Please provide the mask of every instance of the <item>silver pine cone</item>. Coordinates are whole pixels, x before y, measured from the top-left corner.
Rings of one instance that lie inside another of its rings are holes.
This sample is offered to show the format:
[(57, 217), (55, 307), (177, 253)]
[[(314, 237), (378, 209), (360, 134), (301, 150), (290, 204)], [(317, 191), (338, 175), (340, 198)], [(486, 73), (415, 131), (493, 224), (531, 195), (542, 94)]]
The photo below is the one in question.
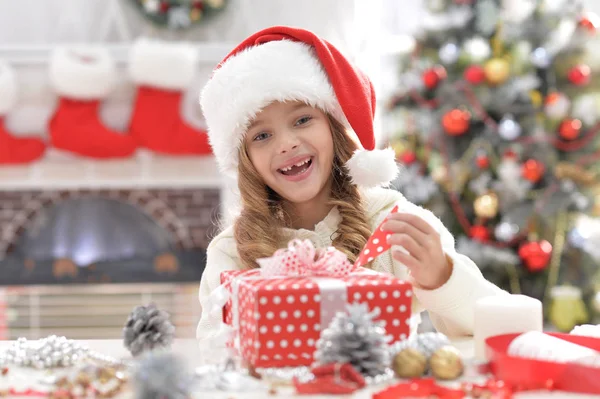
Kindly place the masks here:
[(130, 351), (133, 356), (137, 356), (147, 351), (170, 347), (173, 341), (175, 328), (170, 320), (170, 315), (166, 312), (157, 308), (155, 304), (150, 304), (145, 306), (138, 306), (134, 308), (129, 317), (123, 330), (124, 340), (124, 346)]

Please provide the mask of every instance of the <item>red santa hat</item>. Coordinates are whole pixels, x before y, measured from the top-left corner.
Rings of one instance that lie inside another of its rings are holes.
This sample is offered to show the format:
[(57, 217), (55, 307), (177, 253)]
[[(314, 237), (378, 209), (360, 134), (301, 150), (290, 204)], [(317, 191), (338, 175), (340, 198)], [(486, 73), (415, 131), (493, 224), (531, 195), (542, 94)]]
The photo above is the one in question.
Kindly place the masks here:
[(372, 83), (366, 75), (352, 65), (333, 45), (306, 30), (287, 27), (272, 27), (253, 34), (232, 50), (218, 66), (201, 93), (200, 102), (208, 127), (210, 144), (222, 170), (233, 177), (237, 174), (238, 156), (248, 126), (256, 115), (265, 107), (275, 101), (302, 101), (331, 115), (346, 127), (350, 135), (355, 135), (360, 148), (346, 164), (354, 183), (359, 186), (370, 187), (386, 184), (395, 178), (398, 170), (393, 149), (376, 150), (373, 123), (376, 101)]

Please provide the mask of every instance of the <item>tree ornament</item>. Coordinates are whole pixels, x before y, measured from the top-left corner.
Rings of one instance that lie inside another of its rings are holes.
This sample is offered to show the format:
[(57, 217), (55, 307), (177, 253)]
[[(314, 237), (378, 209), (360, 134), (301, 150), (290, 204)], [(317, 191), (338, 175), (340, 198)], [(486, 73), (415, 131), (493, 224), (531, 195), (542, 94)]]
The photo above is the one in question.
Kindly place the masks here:
[(426, 0), (426, 5), (427, 9), (435, 13), (437, 13), (441, 12), (445, 10), (447, 6), (447, 0)]
[(488, 228), (482, 225), (472, 225), (469, 231), (469, 236), (476, 241), (485, 242), (489, 241), (490, 237), (490, 233)]
[(575, 85), (580, 86), (587, 85), (591, 80), (591, 68), (587, 65), (581, 64), (575, 66), (570, 69), (567, 76), (568, 76), (569, 81)]
[(477, 85), (482, 83), (485, 79), (485, 72), (483, 68), (479, 65), (472, 65), (465, 69), (464, 76), (465, 80), (472, 84)]
[(563, 285), (553, 287), (550, 291), (551, 300), (550, 305), (549, 318), (553, 325), (561, 332), (566, 333), (572, 331), (575, 326), (587, 323), (589, 320), (589, 315), (582, 297), (582, 292), (580, 288), (573, 286)]
[(575, 119), (566, 119), (559, 125), (559, 133), (561, 137), (566, 140), (574, 140), (578, 138), (581, 132), (582, 124), (581, 120)]
[(146, 306), (138, 306), (134, 308), (129, 317), (123, 330), (124, 338), (124, 346), (131, 352), (133, 356), (137, 356), (146, 351), (162, 348), (169, 348), (173, 341), (175, 328), (171, 322), (169, 314), (166, 312), (157, 308), (155, 304), (150, 304)]
[(573, 102), (573, 107), (571, 113), (571, 117), (581, 120), (586, 126), (591, 126), (600, 121), (600, 95), (594, 93), (579, 95)]
[(160, 4), (159, 0), (146, 0), (144, 3), (144, 8), (146, 12), (151, 13), (155, 13), (159, 12)]
[(498, 212), (499, 202), (497, 194), (493, 192), (489, 192), (480, 196), (475, 199), (474, 203), (474, 207), (475, 213), (478, 217), (482, 218), (486, 218), (490, 219), (495, 217)]
[(434, 377), (441, 380), (453, 380), (461, 376), (464, 370), (464, 365), (459, 351), (454, 347), (450, 345), (447, 345), (434, 352), (429, 361), (431, 371)]
[(586, 12), (579, 18), (578, 25), (587, 31), (592, 34), (596, 34), (600, 26), (600, 17), (596, 14), (592, 12)]
[(552, 58), (546, 49), (542, 47), (538, 47), (532, 51), (530, 58), (531, 62), (536, 68), (545, 69), (549, 67), (552, 63)]
[(394, 357), (392, 366), (395, 373), (399, 378), (417, 378), (423, 376), (427, 369), (427, 357), (422, 352), (415, 348), (407, 347), (396, 354)]
[(475, 162), (479, 169), (485, 169), (489, 168), (490, 164), (490, 160), (487, 154), (478, 154), (475, 159)]
[(511, 141), (515, 139), (521, 135), (522, 129), (519, 123), (514, 120), (513, 116), (509, 114), (503, 117), (499, 123), (498, 128), (498, 132), (501, 137), (505, 140)]
[(164, 399), (183, 399), (191, 397), (191, 393), (194, 380), (193, 373), (187, 370), (182, 360), (171, 352), (148, 352), (139, 358), (133, 372), (132, 380), (135, 391), (135, 399), (159, 398)]
[(457, 109), (453, 109), (444, 114), (442, 119), (442, 123), (443, 127), (448, 134), (452, 136), (457, 136), (466, 133), (469, 127), (470, 123), (471, 116), (469, 112), (465, 110)]
[(537, 183), (543, 176), (545, 171), (545, 167), (543, 163), (534, 159), (529, 159), (523, 163), (521, 171), (523, 177), (533, 183)]
[(505, 221), (500, 223), (496, 227), (494, 231), (494, 235), (497, 240), (503, 242), (508, 243), (514, 240), (517, 235), (519, 231), (519, 227), (517, 224), (511, 223)]
[(552, 250), (552, 246), (547, 240), (543, 240), (539, 241), (531, 241), (521, 245), (518, 251), (519, 256), (522, 260), (529, 271), (536, 272), (543, 270), (547, 267), (551, 258)]
[(447, 75), (445, 68), (441, 65), (437, 65), (432, 68), (427, 69), (422, 76), (423, 81), (427, 89), (433, 89), (437, 87), (442, 80), (446, 79)]
[(486, 60), (490, 57), (491, 53), (491, 49), (490, 45), (488, 41), (481, 37), (475, 37), (465, 41), (463, 44), (463, 52), (467, 55), (468, 61), (475, 64), (480, 63)]
[(544, 113), (549, 117), (555, 119), (561, 119), (567, 116), (571, 105), (569, 98), (563, 94), (559, 92), (552, 92), (547, 95), (545, 100), (544, 109)]
[(438, 54), (439, 58), (444, 64), (449, 65), (454, 64), (458, 60), (460, 53), (458, 46), (454, 42), (450, 42), (443, 45), (440, 49)]
[(404, 164), (409, 165), (415, 162), (417, 158), (415, 153), (416, 152), (408, 150), (410, 151), (405, 151), (401, 154), (400, 159), (400, 161)]
[(322, 333), (316, 347), (315, 358), (318, 364), (324, 365), (332, 363), (349, 363), (361, 374), (372, 377), (383, 374), (390, 363), (390, 356), (387, 344), (389, 340), (381, 323), (374, 320), (376, 313), (370, 312), (366, 303), (356, 304), (347, 305), (347, 314), (341, 312), (336, 315), (328, 327)]
[(498, 85), (504, 83), (508, 79), (510, 72), (510, 66), (507, 60), (500, 58), (493, 58), (485, 63), (484, 68), (486, 78), (489, 84), (494, 85)]
[(159, 8), (160, 13), (167, 13), (170, 7), (170, 4), (166, 1), (161, 1)]
[(591, 185), (597, 182), (596, 176), (594, 172), (586, 169), (580, 165), (563, 161), (556, 164), (554, 171), (555, 176), (559, 179), (568, 179), (578, 184), (587, 185)]

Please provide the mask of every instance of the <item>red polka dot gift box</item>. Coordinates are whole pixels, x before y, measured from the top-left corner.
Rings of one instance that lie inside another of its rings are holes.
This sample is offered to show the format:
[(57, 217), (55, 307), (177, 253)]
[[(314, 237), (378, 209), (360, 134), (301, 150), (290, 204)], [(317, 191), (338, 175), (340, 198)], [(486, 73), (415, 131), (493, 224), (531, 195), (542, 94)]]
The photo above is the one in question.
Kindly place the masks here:
[(259, 261), (261, 268), (248, 271), (227, 271), (222, 273), (221, 281), (230, 293), (229, 300), (223, 310), (224, 321), (231, 326), (236, 333), (236, 343), (244, 359), (253, 367), (283, 367), (308, 366), (312, 364), (316, 344), (322, 330), (326, 328), (337, 312), (345, 312), (347, 303), (366, 303), (371, 311), (375, 311), (378, 315), (376, 319), (382, 321), (392, 343), (407, 338), (410, 332), (412, 289), (410, 283), (387, 274), (377, 273), (349, 263), (343, 254), (332, 247), (316, 251), (309, 241), (296, 241), (290, 243), (287, 249), (278, 251), (273, 257)]

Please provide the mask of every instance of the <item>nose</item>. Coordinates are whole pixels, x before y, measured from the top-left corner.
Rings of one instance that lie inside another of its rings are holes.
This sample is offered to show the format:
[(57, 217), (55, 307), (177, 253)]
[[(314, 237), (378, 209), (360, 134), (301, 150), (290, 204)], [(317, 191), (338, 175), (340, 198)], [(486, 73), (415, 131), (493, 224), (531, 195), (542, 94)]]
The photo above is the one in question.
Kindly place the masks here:
[(296, 134), (292, 132), (286, 130), (279, 133), (278, 136), (279, 140), (278, 147), (278, 151), (280, 154), (284, 154), (294, 150), (300, 145), (300, 141)]

